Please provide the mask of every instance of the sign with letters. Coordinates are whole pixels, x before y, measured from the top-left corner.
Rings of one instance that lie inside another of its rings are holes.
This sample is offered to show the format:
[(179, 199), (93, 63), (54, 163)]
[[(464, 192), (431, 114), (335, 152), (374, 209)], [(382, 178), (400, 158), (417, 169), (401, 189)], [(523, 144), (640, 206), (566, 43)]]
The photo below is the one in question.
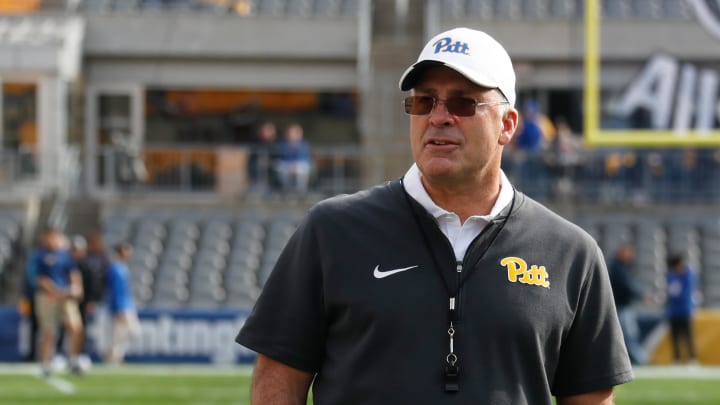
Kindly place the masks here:
[[(126, 362), (244, 364), (253, 363), (256, 353), (235, 343), (235, 337), (250, 312), (242, 309), (212, 310), (147, 310), (138, 312), (141, 328), (140, 335), (132, 340), (126, 356)], [(18, 314), (15, 307), (0, 307), (0, 362), (14, 362), (22, 360), (29, 351), (29, 322)], [(100, 310), (88, 327), (88, 341), (92, 359), (98, 360), (109, 346), (112, 329), (111, 319), (107, 311)]]
[[(681, 60), (667, 53), (657, 53), (651, 56), (640, 71), (620, 94), (606, 100), (601, 100), (600, 71), (600, 0), (587, 0), (585, 12), (585, 70), (584, 125), (585, 138), (588, 144), (598, 146), (624, 145), (635, 146), (720, 146), (720, 70)], [(715, 0), (692, 0), (690, 4), (698, 23), (720, 43), (720, 3)], [(607, 124), (614, 118), (623, 125)]]

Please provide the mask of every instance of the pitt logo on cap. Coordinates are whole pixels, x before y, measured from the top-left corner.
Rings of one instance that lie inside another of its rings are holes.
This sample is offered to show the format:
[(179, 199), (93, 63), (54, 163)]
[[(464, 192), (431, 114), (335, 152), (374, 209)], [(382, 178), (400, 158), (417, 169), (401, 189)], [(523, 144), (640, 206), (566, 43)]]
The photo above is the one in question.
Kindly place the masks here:
[(469, 47), (467, 43), (458, 41), (453, 42), (450, 37), (446, 37), (440, 39), (433, 44), (435, 54), (443, 52), (456, 53), (467, 55), (469, 54)]
[(548, 279), (548, 274), (544, 266), (532, 265), (529, 269), (527, 264), (523, 259), (516, 257), (506, 257), (500, 261), (500, 264), (507, 269), (508, 280), (513, 283), (518, 282), (525, 284), (545, 287), (549, 289), (550, 283)]

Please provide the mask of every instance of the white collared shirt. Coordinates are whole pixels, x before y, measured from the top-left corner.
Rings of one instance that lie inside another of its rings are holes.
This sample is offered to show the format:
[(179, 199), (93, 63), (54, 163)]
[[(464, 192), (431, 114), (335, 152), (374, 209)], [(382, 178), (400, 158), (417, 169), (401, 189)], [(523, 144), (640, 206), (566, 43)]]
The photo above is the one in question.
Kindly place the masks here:
[(440, 229), (450, 242), (454, 251), (457, 261), (462, 261), (469, 246), (485, 227), (491, 221), (507, 206), (511, 203), (514, 194), (512, 186), (504, 173), (501, 170), (501, 190), (489, 215), (474, 215), (468, 218), (465, 223), (461, 223), (459, 216), (440, 207), (433, 201), (422, 184), (420, 171), (416, 164), (413, 164), (403, 178), (403, 184), (407, 193), (428, 211), (436, 220)]

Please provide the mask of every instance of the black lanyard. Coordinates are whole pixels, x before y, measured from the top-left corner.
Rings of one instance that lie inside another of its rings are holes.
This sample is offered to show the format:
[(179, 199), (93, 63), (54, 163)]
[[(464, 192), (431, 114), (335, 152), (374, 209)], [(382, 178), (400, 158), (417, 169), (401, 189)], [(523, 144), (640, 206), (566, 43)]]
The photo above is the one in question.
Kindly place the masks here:
[[(413, 203), (403, 185), (403, 191), (407, 202), (411, 209), (415, 222), (420, 229), (423, 241), (431, 255), (436, 272), (438, 273), (449, 296), (448, 306), (449, 310), (449, 326), (447, 332), (449, 340), (449, 352), (445, 359), (444, 374), (445, 380), (443, 389), (447, 392), (459, 392), (459, 367), (458, 358), (454, 345), (457, 331), (455, 327), (459, 317), (459, 306), (458, 297), (463, 286), (477, 267), (478, 263), (485, 255), (507, 222), (514, 208), (515, 200), (515, 192), (508, 208), (503, 210), (494, 220), (490, 221), (475, 239), (471, 243), (465, 256), (467, 259), (470, 252), (472, 265), (466, 266), (462, 263), (456, 263), (456, 282), (452, 286), (446, 278), (434, 247), (430, 242), (429, 227), (423, 225), (420, 213), (424, 214), (427, 220), (438, 226), (435, 220), (418, 202)], [(463, 271), (463, 267), (469, 267), (467, 271)]]

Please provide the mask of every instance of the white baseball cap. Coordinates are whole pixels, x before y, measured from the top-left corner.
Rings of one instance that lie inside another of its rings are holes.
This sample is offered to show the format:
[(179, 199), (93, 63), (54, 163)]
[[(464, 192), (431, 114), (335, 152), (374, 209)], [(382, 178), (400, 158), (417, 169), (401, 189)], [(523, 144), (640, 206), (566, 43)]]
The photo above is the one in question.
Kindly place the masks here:
[(489, 35), (481, 31), (465, 28), (456, 28), (437, 35), (428, 42), (423, 49), (417, 61), (404, 72), (399, 82), (400, 90), (405, 91), (412, 89), (419, 78), (419, 74), (426, 67), (434, 65), (440, 65), (449, 67), (461, 74), (471, 81), (481, 86), (489, 88), (497, 88), (506, 98), (513, 107), (516, 99), (515, 86), (515, 75), (511, 59), (502, 45)]

